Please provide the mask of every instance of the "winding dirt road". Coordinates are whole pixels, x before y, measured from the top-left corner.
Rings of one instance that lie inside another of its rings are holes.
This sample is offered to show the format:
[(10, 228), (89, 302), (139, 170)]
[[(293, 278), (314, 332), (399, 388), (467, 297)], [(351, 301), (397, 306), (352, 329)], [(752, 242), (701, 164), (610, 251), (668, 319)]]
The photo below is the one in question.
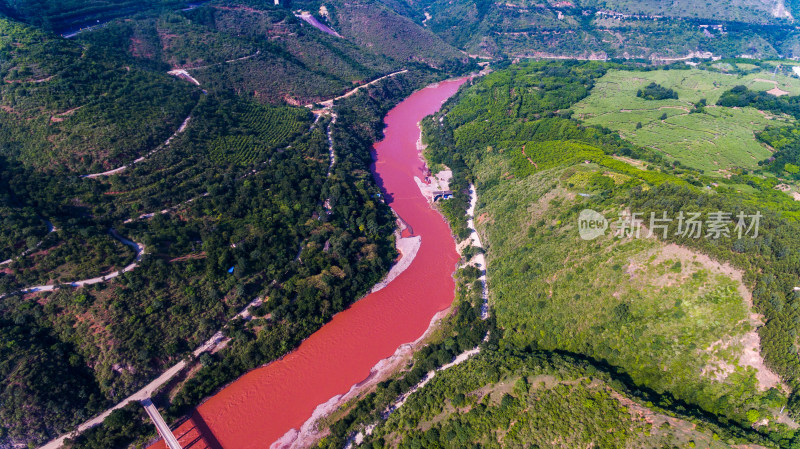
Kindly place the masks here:
[(133, 248), (136, 253), (135, 261), (121, 269), (105, 275), (89, 279), (75, 281), (62, 284), (58, 283), (28, 287), (0, 296), (0, 299), (7, 296), (15, 294), (22, 294), (52, 291), (66, 286), (75, 287), (79, 287), (96, 284), (108, 281), (119, 276), (120, 274), (131, 271), (136, 268), (141, 260), (145, 247), (144, 245), (125, 238), (120, 235), (112, 228), (109, 233), (116, 239), (124, 244)]
[(363, 88), (368, 87), (388, 78), (401, 74), (409, 72), (407, 69), (403, 69), (378, 78), (354, 88), (346, 93), (340, 96), (331, 99), (316, 103), (312, 103), (304, 106), (308, 108), (312, 108), (316, 104), (321, 104), (326, 109), (331, 107), (335, 101), (349, 97), (353, 95)]
[(123, 171), (135, 164), (143, 162), (161, 149), (169, 145), (175, 137), (185, 131), (191, 119), (191, 114), (185, 118), (185, 119), (177, 130), (161, 145), (152, 150), (147, 154), (136, 159), (129, 164), (118, 167), (104, 172), (82, 175), (81, 178), (95, 178), (109, 176)]

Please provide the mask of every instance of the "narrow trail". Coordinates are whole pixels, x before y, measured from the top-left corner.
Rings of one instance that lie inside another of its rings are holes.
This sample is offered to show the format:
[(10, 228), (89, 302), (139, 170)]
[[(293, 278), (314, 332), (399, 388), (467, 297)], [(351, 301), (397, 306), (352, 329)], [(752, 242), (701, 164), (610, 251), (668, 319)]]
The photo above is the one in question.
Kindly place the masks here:
[[(19, 255), (15, 257), (10, 258), (4, 261), (0, 262), (0, 266), (9, 264), (15, 260), (26, 256), (30, 254), (40, 247), (44, 241), (42, 238), (35, 246), (24, 251)], [(48, 220), (44, 220), (48, 228), (48, 234), (57, 231), (53, 224)]]
[(333, 167), (336, 161), (336, 157), (334, 149), (334, 142), (332, 136), (332, 126), (335, 125), (337, 118), (336, 114), (332, 114), (332, 118), (331, 122), (327, 125), (327, 134), (329, 145), (329, 154), (330, 162), (327, 174), (327, 177), (330, 177), (332, 173)]
[(95, 178), (109, 176), (123, 171), (135, 164), (143, 162), (160, 150), (170, 145), (170, 144), (174, 138), (185, 131), (191, 119), (191, 112), (185, 119), (177, 130), (161, 145), (152, 150), (147, 154), (136, 159), (129, 164), (117, 168), (102, 172), (83, 175), (80, 178)]
[(127, 224), (138, 220), (147, 219), (151, 218), (155, 216), (177, 211), (180, 207), (191, 203), (201, 198), (206, 197), (211, 194), (207, 192), (171, 207), (166, 208), (156, 212), (144, 213), (135, 218), (126, 219), (123, 223)]
[(308, 104), (304, 107), (313, 108), (315, 104), (322, 104), (324, 109), (327, 109), (331, 107), (335, 101), (349, 97), (353, 95), (362, 89), (368, 87), (377, 83), (385, 79), (393, 77), (400, 74), (407, 73), (408, 71), (407, 69), (403, 69), (375, 79), (369, 82), (356, 87), (349, 91), (344, 94), (334, 98), (320, 102)]
[(197, 80), (192, 77), (188, 72), (190, 70), (202, 70), (218, 66), (224, 64), (234, 63), (250, 59), (260, 55), (261, 51), (257, 50), (255, 53), (241, 57), (216, 63), (202, 66), (190, 67), (185, 67), (181, 69), (175, 69), (167, 73), (176, 76), (185, 77), (195, 84), (199, 86), (201, 84)]
[(106, 282), (117, 277), (121, 274), (131, 271), (136, 268), (141, 260), (145, 247), (143, 244), (135, 242), (124, 237), (119, 234), (112, 228), (109, 232), (111, 236), (124, 244), (133, 248), (136, 253), (134, 261), (120, 270), (115, 271), (108, 274), (93, 278), (64, 283), (57, 283), (27, 287), (14, 292), (1, 295), (0, 299), (11, 295), (53, 291), (63, 287), (79, 287)]
[[(27, 287), (4, 295), (0, 295), (0, 299), (6, 296), (17, 294), (23, 294), (47, 291), (53, 291), (63, 286), (80, 287), (105, 282), (117, 277), (123, 273), (131, 271), (137, 267), (143, 255), (145, 246), (121, 236), (117, 231), (112, 228), (109, 232), (113, 237), (124, 244), (133, 248), (136, 253), (135, 261), (120, 270), (98, 277), (61, 284), (52, 284)], [(208, 192), (199, 196), (165, 209), (155, 212), (142, 214), (135, 218), (126, 219), (123, 223), (127, 224), (137, 220), (148, 219), (160, 214), (164, 214), (176, 211), (182, 206), (189, 204), (198, 199), (208, 196)], [(8, 264), (19, 258), (26, 256), (42, 245), (43, 239), (33, 248), (27, 250), (19, 256), (0, 262), (0, 266)], [(48, 234), (58, 230), (51, 222), (46, 220), (48, 227)]]

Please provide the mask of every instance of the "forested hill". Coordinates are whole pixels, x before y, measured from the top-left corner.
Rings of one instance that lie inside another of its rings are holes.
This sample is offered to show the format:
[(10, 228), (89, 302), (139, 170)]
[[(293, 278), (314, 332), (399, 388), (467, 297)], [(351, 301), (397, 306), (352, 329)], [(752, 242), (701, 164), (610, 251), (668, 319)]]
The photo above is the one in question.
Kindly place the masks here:
[[(421, 86), (471, 68), (466, 57), (428, 31), (402, 17), (401, 34), (360, 41), (324, 34), (283, 8), (261, 2), (218, 1), (187, 10), (170, 1), (130, 14), (120, 2), (8, 2), (5, 11), (30, 23), (0, 16), (0, 341), (0, 447), (36, 445), (60, 435), (142, 387), (174, 364), (190, 356), (194, 380), (170, 386), (159, 403), (173, 420), (245, 371), (281, 356), (370, 289), (385, 274), (397, 254), (393, 244), (394, 218), (369, 173), (370, 147), (379, 136), (381, 116), (395, 102)], [(151, 438), (155, 431), (136, 408), (126, 420), (117, 417), (74, 446), (112, 448)], [(102, 21), (118, 13), (123, 16), (66, 40), (51, 31), (70, 9), (91, 5), (91, 15)], [(301, 105), (331, 99), (387, 74), (386, 80), (347, 98), (349, 108), (333, 121), (337, 106), (315, 108), (316, 115)], [(195, 361), (190, 353), (222, 328), (231, 341), (224, 350)], [(250, 310), (255, 320), (230, 320), (259, 297), (270, 300)], [(396, 15), (378, 8), (378, 16), (382, 34)], [(329, 138), (333, 138), (336, 164), (332, 163)], [(167, 72), (185, 70), (183, 78)], [(425, 37), (412, 47), (414, 36)]]
[[(137, 15), (135, 19), (117, 20), (67, 41), (34, 27), (26, 27), (13, 20), (0, 18), (2, 91), (3, 153), (35, 167), (54, 169), (66, 168), (81, 173), (96, 173), (125, 165), (157, 147), (179, 128), (195, 105), (201, 92), (234, 93), (263, 103), (303, 105), (336, 97), (359, 85), (385, 75), (416, 66), (462, 71), (470, 68), (467, 58), (418, 25), (379, 8), (361, 8), (357, 14), (341, 13), (360, 22), (375, 22), (375, 29), (352, 40), (329, 35), (314, 28), (281, 7), (214, 1), (186, 11), (166, 7)], [(200, 90), (167, 74), (171, 70), (183, 70), (201, 85)], [(391, 39), (383, 35), (394, 20), (400, 21)], [(342, 33), (347, 23), (341, 19)], [(368, 15), (377, 13), (375, 20)]]

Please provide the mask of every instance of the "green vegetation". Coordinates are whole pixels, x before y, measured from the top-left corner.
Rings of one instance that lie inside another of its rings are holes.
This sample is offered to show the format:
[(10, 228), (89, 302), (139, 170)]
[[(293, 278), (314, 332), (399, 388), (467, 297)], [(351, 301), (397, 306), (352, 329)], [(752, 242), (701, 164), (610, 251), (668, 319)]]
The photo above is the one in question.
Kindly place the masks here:
[[(47, 435), (51, 429), (63, 428), (74, 423), (77, 418), (87, 418), (103, 404), (103, 398), (94, 380), (90, 369), (73, 346), (56, 338), (51, 330), (38, 326), (31, 313), (23, 313), (13, 316), (3, 313), (0, 323), (0, 336), (4, 344), (0, 347), (0, 375), (2, 379), (2, 390), (0, 394), (0, 421), (2, 425), (0, 435), (5, 438), (23, 435), (27, 438), (40, 440)], [(29, 310), (36, 307), (22, 306)]]
[(764, 92), (753, 91), (742, 85), (738, 85), (723, 94), (717, 102), (718, 105), (728, 107), (753, 107), (760, 110), (770, 111), (776, 114), (785, 114), (795, 116), (800, 115), (800, 95), (785, 97), (777, 97)]
[[(752, 108), (721, 108), (707, 105), (719, 104), (727, 106), (725, 98), (730, 96), (725, 90), (745, 82), (753, 88), (770, 89), (777, 86), (772, 84), (757, 84), (760, 76), (769, 79), (769, 75), (762, 72), (736, 77), (705, 70), (688, 70), (626, 71), (613, 70), (598, 80), (592, 94), (574, 106), (575, 116), (586, 124), (603, 126), (620, 132), (624, 138), (635, 144), (663, 152), (671, 159), (713, 175), (727, 174), (738, 168), (749, 169), (757, 168), (758, 162), (770, 156), (771, 152), (755, 138), (754, 134), (762, 131), (768, 126), (780, 126), (791, 122), (777, 111), (767, 115)], [(651, 83), (655, 83), (676, 92), (680, 99), (649, 101), (636, 97), (636, 91)], [(800, 92), (800, 82), (786, 80), (777, 84), (782, 90)], [(636, 126), (637, 122), (643, 123), (641, 129)], [(773, 98), (770, 94), (760, 94)]]
[(678, 99), (678, 94), (672, 89), (666, 88), (653, 82), (644, 87), (644, 88), (637, 91), (637, 96), (646, 100), (653, 100)]
[(104, 421), (103, 425), (94, 427), (90, 429), (73, 439), (69, 439), (64, 443), (67, 449), (77, 448), (94, 449), (103, 449), (119, 447), (130, 447), (132, 442), (145, 443), (149, 439), (152, 425), (143, 408), (138, 402), (131, 402), (123, 408), (116, 410)]
[[(503, 329), (495, 326), (493, 318), (481, 322), (476, 305), (480, 299), (479, 270), (465, 267), (457, 272), (457, 312), (452, 315), (433, 339), (415, 355), (414, 362), (356, 402), (345, 406), (331, 416), (330, 434), (317, 443), (319, 448), (338, 448), (357, 432), (362, 432), (365, 447), (441, 448), (526, 446), (534, 443), (538, 447), (558, 447), (575, 445), (617, 448), (666, 448), (681, 447), (724, 448), (749, 441), (736, 428), (731, 431), (690, 412), (682, 405), (675, 407), (675, 399), (633, 387), (622, 373), (615, 372), (607, 366), (565, 354), (503, 347)], [(456, 351), (462, 352), (471, 348), (470, 341), (480, 342), (480, 353), (461, 364), (438, 372), (424, 387), (413, 393), (395, 410), (399, 396), (408, 392), (433, 370), (452, 360)], [(470, 331), (472, 337), (464, 338), (470, 322), (482, 325)], [(480, 341), (480, 332), (485, 330), (488, 323), (488, 339)]]
[(39, 243), (46, 232), (46, 227), (39, 219), (34, 210), (14, 208), (8, 187), (4, 186), (0, 209), (0, 248), (0, 259), (4, 261), (21, 255), (26, 251), (34, 249)]
[(0, 18), (0, 76), (3, 80), (0, 90), (0, 155), (19, 160), (44, 170), (59, 172), (65, 167), (79, 171), (100, 171), (127, 163), (155, 148), (175, 132), (197, 102), (199, 92), (182, 83), (177, 83), (166, 74), (131, 65), (131, 61), (110, 56), (101, 46), (90, 44), (84, 46), (55, 38), (43, 32)]
[(282, 103), (287, 100), (305, 104), (327, 99), (342, 93), (354, 84), (370, 80), (396, 69), (400, 64), (366, 51), (348, 41), (327, 35), (311, 28), (284, 9), (263, 4), (248, 6), (228, 3), (224, 5), (205, 5), (190, 11), (178, 13), (171, 12), (155, 17), (113, 24), (91, 35), (118, 33), (133, 57), (162, 62), (172, 67), (186, 68), (207, 90), (222, 91), (234, 90), (265, 102)]
[(771, 24), (786, 18), (775, 14), (776, 2), (761, 2), (753, 0), (724, 0), (713, 4), (696, 2), (689, 0), (678, 0), (668, 4), (655, 0), (584, 0), (580, 2), (582, 6), (608, 9), (620, 13), (664, 16), (673, 17), (699, 18), (718, 21), (753, 22), (751, 23)]
[(102, 0), (98, 1), (76, 0), (1, 0), (0, 5), (0, 12), (6, 14), (15, 19), (42, 27), (46, 29), (60, 31), (78, 26), (91, 25), (101, 20), (133, 14), (150, 9), (162, 6), (177, 8), (184, 7), (188, 2), (181, 0)]
[(375, 429), (369, 439), (378, 443), (378, 447), (425, 448), (502, 447), (575, 447), (622, 448), (691, 447), (722, 448), (734, 446), (734, 439), (721, 440), (718, 434), (705, 425), (694, 428), (692, 423), (650, 410), (630, 399), (618, 383), (610, 382), (608, 376), (594, 367), (568, 357), (535, 353), (529, 356), (488, 352), (437, 375), (425, 390), (412, 395), (406, 404)]
[[(354, 431), (378, 422), (369, 441), (394, 447), (516, 446), (514, 442), (550, 446), (555, 441), (602, 447), (722, 447), (746, 440), (768, 446), (793, 447), (799, 437), (779, 412), (787, 404), (792, 418), (797, 417), (794, 371), (797, 361), (793, 286), (798, 273), (791, 257), (797, 207), (786, 195), (773, 189), (777, 181), (754, 175), (736, 175), (712, 189), (697, 189), (709, 180), (696, 170), (664, 164), (658, 153), (621, 141), (612, 133), (554, 116), (571, 104), (548, 103), (549, 94), (559, 93), (565, 103), (580, 101), (593, 79), (604, 76), (603, 66), (592, 63), (526, 63), (484, 77), (449, 101), (441, 112), (426, 121), (427, 156), (454, 169), (456, 177), (475, 182), (480, 196), (477, 225), (488, 246), (487, 257), (492, 310), (498, 327), (478, 358), (440, 374), (385, 421), (360, 410), (355, 421), (342, 420)], [(676, 216), (679, 211), (764, 213), (758, 237), (691, 238), (676, 236), (677, 222), (671, 222), (665, 238), (646, 221), (651, 212)], [(612, 231), (590, 242), (579, 238), (576, 224), (579, 212), (587, 207), (602, 212), (612, 223), (624, 209), (642, 213), (646, 224), (660, 238), (617, 238)], [(547, 369), (498, 368), (519, 353), (531, 357), (584, 357), (598, 374), (549, 377)], [(663, 413), (698, 423), (699, 434), (686, 434), (691, 425), (641, 426), (640, 415)], [(545, 75), (552, 70), (566, 70), (569, 83), (549, 82)], [(629, 414), (632, 406), (621, 396), (632, 394), (642, 411)], [(569, 409), (569, 418), (548, 422), (563, 412)], [(543, 101), (524, 100), (530, 92)], [(529, 79), (544, 80), (532, 89)], [(542, 440), (542, 426), (552, 432)], [(753, 312), (764, 315), (765, 326)]]
[[(35, 285), (45, 285), (51, 280), (65, 283), (90, 278), (119, 269), (132, 262), (134, 258), (134, 251), (108, 234), (107, 230), (84, 228), (77, 232), (58, 231), (47, 236), (35, 250), (7, 265), (5, 280), (15, 283), (18, 288)], [(4, 286), (5, 291), (15, 290), (8, 286)]]
[[(757, 139), (770, 147), (775, 152), (769, 158), (758, 162), (776, 175), (795, 180), (799, 179), (800, 167), (800, 141), (799, 137), (800, 129), (795, 125), (790, 127), (782, 127), (772, 126), (757, 134)], [(743, 86), (736, 86), (724, 94), (717, 103), (721, 106), (732, 107), (746, 107), (750, 106), (775, 113), (786, 114), (792, 116), (796, 119), (800, 116), (800, 95), (794, 96), (785, 96), (776, 98), (762, 92), (754, 92)]]
[[(661, 391), (669, 391), (687, 402), (701, 404), (705, 409), (718, 414), (741, 416), (759, 399), (755, 370), (739, 364), (738, 359), (744, 348), (740, 341), (747, 332), (754, 332), (754, 323), (747, 323), (748, 309), (737, 284), (718, 265), (698, 262), (698, 254), (660, 245), (654, 240), (620, 240), (611, 235), (589, 242), (578, 239), (575, 226), (578, 211), (584, 207), (603, 210), (613, 221), (618, 209), (610, 204), (589, 204), (575, 196), (575, 191), (609, 192), (636, 184), (637, 179), (617, 172), (608, 174), (608, 168), (583, 164), (572, 170), (555, 169), (497, 184), (481, 191), (487, 221), (486, 235), (492, 246), (488, 254), (495, 310), (499, 325), (505, 329), (504, 343), (518, 347), (532, 346), (551, 350), (558, 349), (590, 356), (624, 368), (636, 383)], [(501, 177), (505, 167), (501, 157), (485, 157), (483, 167), (476, 172), (479, 187)], [(531, 212), (520, 215), (519, 208)]]
[[(523, 2), (504, 3), (439, 0), (427, 0), (412, 3), (384, 0), (385, 4), (421, 23), (451, 44), (470, 53), (491, 58), (562, 57), (631, 60), (647, 63), (652, 60), (668, 62), (689, 60), (694, 56), (708, 57), (707, 53), (730, 58), (742, 55), (758, 58), (787, 58), (797, 56), (797, 45), (800, 35), (786, 19), (768, 19), (772, 6), (752, 0), (700, 3), (684, 0), (667, 3), (656, 1), (606, 1), (586, 0), (578, 2)], [(659, 15), (657, 20), (647, 14)]]
[[(473, 64), (465, 55), (434, 33), (422, 28), (418, 24), (379, 1), (372, 0), (356, 3), (341, 1), (325, 2), (326, 7), (333, 10), (330, 22), (339, 33), (350, 38), (355, 44), (404, 63), (417, 62), (450, 71), (458, 71), (464, 63)], [(314, 1), (300, 1), (299, 5), (307, 5), (311, 11), (317, 11), (321, 3)]]
[[(339, 102), (335, 124), (325, 115), (315, 118), (308, 109), (275, 104), (296, 95), (289, 88), (304, 86), (291, 77), (275, 85), (281, 74), (250, 68), (238, 78), (203, 78), (202, 89), (166, 73), (172, 64), (189, 64), (202, 74), (261, 60), (274, 64), (276, 55), (302, 69), (294, 73), (310, 87), (295, 97), (306, 101), (338, 95), (362, 82), (403, 67), (399, 62), (311, 29), (282, 9), (262, 6), (255, 11), (210, 6), (177, 13), (170, 7), (80, 34), (73, 43), (3, 17), (0, 21), (0, 72), (3, 78), (0, 118), (0, 190), (2, 259), (15, 258), (0, 268), (0, 330), (5, 335), (0, 380), (0, 444), (36, 444), (56, 436), (130, 394), (206, 340), (256, 297), (267, 298), (250, 323), (230, 323), (225, 332), (233, 339), (223, 352), (204, 358), (203, 367), (180, 388), (173, 403), (163, 402), (173, 419), (249, 369), (280, 357), (365, 293), (385, 274), (396, 255), (392, 235), (396, 223), (388, 207), (376, 199), (379, 191), (369, 172), (371, 144), (380, 136), (382, 115), (395, 103), (415, 89), (442, 77), (442, 72), (414, 62), (408, 71)], [(24, 287), (97, 277), (131, 263), (133, 251), (109, 235), (110, 229), (147, 247), (139, 266), (111, 281), (78, 289), (69, 287), (25, 296), (14, 293)], [(148, 438), (153, 428), (119, 417), (76, 441), (73, 447), (110, 447)], [(77, 175), (124, 166), (128, 168), (113, 175), (87, 179)], [(329, 177), (328, 128), (336, 144), (336, 163)], [(288, 41), (262, 39), (265, 32), (283, 36)], [(331, 81), (327, 87), (314, 85), (316, 78)], [(253, 57), (227, 64), (228, 58)], [(257, 90), (241, 88), (251, 81)]]
[(308, 129), (310, 120), (309, 114), (306, 110), (285, 108), (272, 108), (254, 104), (236, 104), (240, 109), (234, 110), (240, 119), (234, 127), (228, 129), (224, 136), (217, 137), (208, 143), (209, 156), (215, 166), (227, 166), (231, 164), (250, 166), (265, 160), (270, 153), (279, 147), (293, 141)]
[[(344, 27), (368, 14), (370, 28), (355, 23), (353, 32), (341, 30), (347, 38), (331, 36), (312, 27), (283, 7), (263, 2), (217, 1), (206, 3), (188, 11), (170, 10), (136, 16), (134, 20), (114, 21), (101, 29), (79, 35), (78, 40), (92, 42), (111, 51), (122, 49), (132, 58), (163, 67), (187, 69), (208, 91), (221, 92), (234, 91), (244, 96), (271, 103), (309, 104), (341, 95), (354, 86), (407, 67), (425, 65), (463, 71), (471, 67), (466, 58), (437, 37), (404, 18), (380, 9), (378, 5), (350, 10), (349, 4), (338, 8), (328, 5), (337, 15), (331, 18), (338, 27)], [(383, 35), (389, 29), (397, 30), (390, 36)]]

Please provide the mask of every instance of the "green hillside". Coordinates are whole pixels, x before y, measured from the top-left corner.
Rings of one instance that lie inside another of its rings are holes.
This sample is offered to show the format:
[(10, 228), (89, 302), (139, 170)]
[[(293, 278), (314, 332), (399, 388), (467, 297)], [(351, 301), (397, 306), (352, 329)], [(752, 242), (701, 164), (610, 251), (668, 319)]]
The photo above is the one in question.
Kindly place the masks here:
[(39, 26), (49, 30), (60, 31), (93, 24), (113, 18), (137, 13), (159, 7), (183, 8), (189, 2), (181, 0), (146, 0), (142, 1), (122, 0), (102, 0), (98, 1), (74, 0), (2, 0), (0, 4), (0, 11), (17, 20)]
[(56, 38), (45, 33), (9, 20), (0, 19), (0, 51), (5, 57), (0, 60), (0, 74), (2, 78), (0, 108), (0, 154), (39, 168), (54, 171), (66, 169), (78, 171), (109, 168), (121, 165), (153, 149), (175, 132), (197, 102), (200, 92), (174, 80), (169, 75), (133, 65), (131, 61), (110, 55), (101, 47), (91, 44), (82, 45)]
[[(694, 169), (672, 165), (660, 150), (635, 145), (608, 129), (587, 126), (569, 117), (575, 103), (590, 100), (610, 76), (626, 74), (625, 92), (641, 102), (676, 101), (637, 99), (635, 91), (653, 80), (677, 90), (679, 98), (690, 93), (680, 81), (695, 76), (687, 70), (617, 72), (612, 66), (596, 63), (527, 63), (516, 64), (482, 77), (449, 101), (441, 112), (425, 121), (428, 160), (453, 168), (457, 185), (474, 181), (479, 197), (475, 223), (486, 248), (491, 330), (477, 357), (441, 372), (390, 415), (377, 413), (414, 385), (417, 368), (453, 360), (436, 352), (439, 339), (412, 365), (350, 407), (343, 409), (319, 447), (336, 447), (338, 439), (359, 431), (373, 447), (572, 447), (728, 447), (746, 442), (764, 447), (796, 446), (796, 334), (794, 282), (798, 268), (789, 254), (796, 250), (797, 202), (774, 188), (773, 174), (765, 172), (712, 179)], [(682, 237), (674, 219), (663, 232), (649, 221), (650, 213), (675, 217), (682, 210), (706, 215), (714, 211), (763, 213), (758, 236)], [(604, 235), (590, 241), (579, 238), (579, 215), (583, 209), (599, 210), (612, 226)], [(638, 212), (645, 222), (638, 238), (618, 231), (620, 213)], [(591, 364), (590, 375), (540, 365), (541, 359), (572, 358), (571, 367)], [(466, 193), (462, 191), (444, 209), (450, 217)], [(446, 348), (463, 323), (439, 337)], [(469, 276), (459, 289), (470, 288)]]
[(690, 18), (764, 24), (771, 24), (790, 23), (795, 18), (790, 3), (783, 0), (758, 1), (752, 0), (727, 0), (710, 3), (704, 3), (686, 0), (673, 1), (669, 4), (655, 0), (579, 0), (580, 6), (610, 10), (621, 13)]
[(417, 393), (382, 425), (373, 430), (371, 440), (383, 442), (382, 447), (414, 448), (517, 447), (592, 447), (613, 449), (630, 448), (679, 448), (690, 447), (714, 449), (736, 447), (734, 440), (723, 438), (712, 430), (666, 414), (652, 411), (617, 390), (597, 371), (590, 367), (554, 356), (499, 356), (488, 353), (436, 376), (423, 394)]

